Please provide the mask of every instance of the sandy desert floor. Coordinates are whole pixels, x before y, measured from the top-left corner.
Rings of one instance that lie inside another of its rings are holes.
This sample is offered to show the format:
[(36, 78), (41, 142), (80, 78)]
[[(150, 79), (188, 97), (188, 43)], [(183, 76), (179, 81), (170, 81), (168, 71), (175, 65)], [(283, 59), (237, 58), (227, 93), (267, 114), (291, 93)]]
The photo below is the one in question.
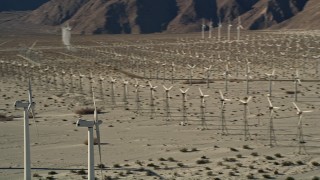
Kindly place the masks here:
[[(23, 179), (23, 110), (13, 108), (15, 100), (28, 100), (28, 83), (27, 78), (31, 78), (36, 115), (35, 120), (30, 119), (30, 126), (32, 173), (34, 179), (86, 179), (87, 175), (82, 170), (87, 170), (87, 145), (83, 144), (87, 137), (87, 129), (75, 127), (79, 116), (75, 111), (86, 107), (93, 108), (92, 91), (93, 86), (97, 106), (101, 111), (98, 118), (103, 121), (100, 127), (101, 134), (102, 162), (106, 167), (102, 170), (104, 179), (287, 179), (291, 177), (295, 179), (315, 179), (320, 176), (320, 118), (319, 74), (320, 34), (316, 32), (297, 32), (246, 32), (242, 41), (227, 43), (225, 39), (219, 42), (216, 38), (202, 40), (200, 34), (156, 35), (72, 36), (73, 49), (69, 51), (62, 47), (59, 35), (36, 35), (0, 36), (1, 79), (0, 94), (0, 114), (13, 118), (0, 118), (0, 179)], [(299, 117), (293, 103), (295, 101), (294, 78), (300, 79), (297, 103), (301, 110), (313, 110), (309, 113), (303, 113), (302, 122), (305, 143), (298, 143), (297, 132)], [(274, 106), (279, 107), (273, 115), (274, 139), (270, 148), (270, 113), (268, 99), (269, 81), (265, 73), (270, 73), (275, 69), (275, 76), (272, 82), (272, 94), (270, 98)], [(226, 101), (224, 112), (227, 132), (222, 133), (221, 106), (219, 90), (231, 101)], [(239, 101), (252, 96), (247, 111), (248, 131), (244, 125), (244, 105)], [(208, 96), (201, 107), (199, 87)], [(183, 108), (183, 96), (179, 89), (187, 90), (187, 100)], [(229, 69), (228, 85), (226, 90), (225, 79), (226, 63)], [(163, 86), (172, 87), (168, 101)], [(95, 165), (99, 164), (98, 146), (95, 146)], [(93, 114), (81, 115), (82, 119), (93, 120)], [(128, 81), (125, 101), (123, 80)], [(95, 175), (101, 180), (100, 169), (96, 167)], [(156, 87), (152, 98), (149, 83)], [(141, 86), (137, 92), (135, 87), (136, 79)], [(250, 75), (248, 94), (246, 79)], [(110, 77), (116, 79), (113, 89)], [(196, 65), (192, 73), (188, 65)], [(209, 73), (209, 88), (206, 82)], [(185, 119), (187, 125), (180, 125)], [(211, 65), (211, 71), (205, 70)]]

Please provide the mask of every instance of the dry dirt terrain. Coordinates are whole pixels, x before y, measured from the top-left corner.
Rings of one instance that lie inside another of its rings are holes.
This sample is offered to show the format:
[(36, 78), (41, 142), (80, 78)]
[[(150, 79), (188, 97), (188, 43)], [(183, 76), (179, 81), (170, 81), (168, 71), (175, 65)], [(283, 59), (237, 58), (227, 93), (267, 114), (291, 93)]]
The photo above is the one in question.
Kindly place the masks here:
[[(291, 177), (295, 179), (315, 179), (320, 176), (319, 88), (320, 32), (314, 31), (273, 31), (243, 32), (239, 41), (235, 40), (237, 32), (232, 32), (230, 42), (224, 33), (219, 42), (216, 29), (211, 38), (201, 38), (201, 33), (187, 34), (117, 35), (73, 36), (71, 51), (63, 47), (60, 35), (20, 35), (0, 36), (0, 114), (0, 180), (23, 179), (23, 110), (13, 108), (15, 100), (28, 100), (28, 78), (31, 79), (35, 109), (35, 118), (30, 120), (30, 126), (32, 174), (34, 179), (86, 179), (87, 163), (87, 129), (76, 127), (76, 122), (79, 118), (93, 120), (93, 114), (75, 114), (79, 110), (86, 108), (93, 108), (93, 91), (99, 111), (99, 119), (103, 121), (100, 127), (101, 134), (102, 164), (106, 165), (101, 174), (98, 166), (95, 172), (97, 179), (165, 179), (287, 179)], [(313, 111), (304, 113), (299, 127), (299, 116), (293, 102), (303, 111)], [(222, 108), (219, 90), (228, 100)], [(271, 117), (268, 96), (276, 108)], [(99, 164), (98, 146), (95, 146), (95, 165)], [(172, 87), (167, 96), (164, 87)], [(250, 100), (246, 107), (240, 100)], [(268, 77), (265, 73), (271, 74), (275, 70), (274, 76)], [(180, 90), (186, 91), (186, 100)], [(199, 88), (206, 96), (201, 97)], [(273, 127), (269, 124), (273, 117)], [(272, 91), (270, 95), (270, 83)]]

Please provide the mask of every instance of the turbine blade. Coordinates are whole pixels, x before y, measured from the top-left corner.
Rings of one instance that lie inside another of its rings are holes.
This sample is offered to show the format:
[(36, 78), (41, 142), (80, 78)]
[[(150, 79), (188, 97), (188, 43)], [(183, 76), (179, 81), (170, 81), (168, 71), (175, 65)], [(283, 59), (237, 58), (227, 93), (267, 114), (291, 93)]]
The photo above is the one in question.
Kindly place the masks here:
[(247, 103), (249, 103), (250, 100), (251, 102), (252, 96), (249, 96), (246, 102)]
[(201, 96), (204, 96), (202, 91), (200, 87), (199, 89)]
[(273, 106), (269, 97), (267, 97), (269, 104), (270, 107), (274, 107)]
[(314, 111), (311, 110), (307, 110), (309, 111), (301, 111), (304, 113), (309, 113)]
[(295, 102), (292, 102), (295, 107), (299, 113), (300, 111), (301, 113), (301, 111), (298, 106), (297, 106)]
[(221, 90), (219, 90), (220, 96), (223, 101), (224, 99), (224, 98), (223, 94)]

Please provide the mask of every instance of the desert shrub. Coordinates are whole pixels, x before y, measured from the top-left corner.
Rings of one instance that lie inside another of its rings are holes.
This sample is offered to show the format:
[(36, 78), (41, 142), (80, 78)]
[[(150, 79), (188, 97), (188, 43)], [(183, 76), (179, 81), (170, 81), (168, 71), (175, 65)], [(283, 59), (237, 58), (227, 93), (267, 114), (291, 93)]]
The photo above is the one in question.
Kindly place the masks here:
[(252, 152), (251, 155), (254, 156), (258, 156), (260, 155), (256, 152)]
[(206, 174), (208, 175), (206, 176), (213, 176), (214, 175), (212, 171), (208, 171)]
[[(83, 108), (75, 110), (75, 113), (79, 115), (83, 115), (94, 114), (94, 108), (84, 107), (86, 108)], [(102, 112), (101, 111), (100, 109), (97, 109), (97, 112), (98, 114)]]
[(191, 152), (195, 152), (199, 150), (197, 148), (193, 148), (192, 147)]
[(121, 165), (117, 164), (114, 164), (113, 167), (116, 168), (121, 168)]
[(273, 160), (275, 159), (271, 156), (266, 156), (264, 157), (268, 160)]
[(196, 163), (199, 164), (206, 164), (211, 162), (207, 159), (199, 159), (201, 160), (197, 160)]
[(13, 119), (13, 117), (11, 116), (7, 116), (4, 114), (0, 114), (0, 122), (3, 121), (12, 121)]
[(268, 174), (263, 174), (263, 177), (266, 179), (272, 179), (272, 177)]
[(243, 145), (243, 149), (246, 149), (251, 150), (253, 148), (251, 148), (247, 145)]
[(102, 169), (107, 167), (103, 164), (99, 164), (96, 166)]
[(296, 180), (292, 177), (287, 177), (286, 180)]
[(168, 161), (172, 162), (176, 162), (176, 161), (173, 157), (169, 157), (168, 160)]
[(76, 172), (78, 173), (76, 174), (81, 175), (86, 175), (87, 174), (85, 170), (83, 169), (80, 170)]
[(283, 163), (282, 161), (282, 166), (290, 166), (294, 165), (294, 163), (290, 161), (284, 161)]
[(39, 174), (35, 173), (34, 172), (33, 177), (41, 177)]
[(160, 161), (166, 161), (166, 159), (165, 159), (161, 157), (162, 158), (157, 159)]
[(320, 164), (318, 162), (314, 161), (311, 163), (313, 166), (320, 166)]
[(320, 180), (320, 178), (317, 176), (315, 176), (311, 179), (314, 180)]
[(240, 154), (237, 154), (236, 156), (237, 158), (241, 158), (244, 157)]
[(280, 153), (276, 153), (275, 156), (275, 157), (282, 158), (283, 157)]
[(238, 150), (234, 148), (230, 148), (231, 151), (238, 152)]
[(299, 160), (295, 162), (299, 165), (305, 165), (303, 164), (305, 163), (300, 160)]
[(255, 179), (254, 175), (253, 174), (249, 174), (245, 177), (247, 177), (247, 179)]
[(177, 166), (181, 167), (185, 167), (186, 166), (182, 163), (177, 163)]
[(187, 148), (184, 148), (180, 149), (180, 152), (188, 152), (188, 149)]
[(58, 174), (58, 173), (54, 171), (50, 171), (49, 173), (48, 171), (48, 175), (53, 175)]

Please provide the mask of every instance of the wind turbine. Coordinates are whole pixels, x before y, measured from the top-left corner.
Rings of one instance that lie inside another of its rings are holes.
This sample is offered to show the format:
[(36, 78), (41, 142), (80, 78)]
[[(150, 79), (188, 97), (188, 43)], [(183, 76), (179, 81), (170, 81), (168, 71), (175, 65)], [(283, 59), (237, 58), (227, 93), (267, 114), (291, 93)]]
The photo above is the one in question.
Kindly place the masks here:
[(241, 19), (239, 15), (238, 19), (237, 32), (237, 41), (240, 41), (240, 30), (244, 28), (243, 27), (241, 24)]
[(165, 108), (166, 112), (166, 121), (169, 121), (171, 117), (170, 106), (169, 102), (170, 98), (170, 96), (169, 92), (173, 87), (174, 86), (170, 86), (168, 89), (167, 87), (163, 85), (164, 90), (165, 88), (166, 100), (166, 104)]
[(123, 99), (125, 106), (125, 108), (127, 108), (128, 102), (127, 96), (128, 94), (128, 84), (129, 82), (123, 79), (123, 89), (124, 87), (123, 95)]
[(274, 68), (271, 74), (265, 73), (265, 76), (266, 74), (269, 80), (269, 92), (268, 96), (271, 97), (272, 97), (272, 84), (273, 82), (272, 81), (275, 76), (275, 70)]
[(249, 79), (253, 79), (252, 78), (250, 75), (251, 71), (249, 65), (250, 63), (247, 59), (246, 68), (246, 76), (245, 74), (246, 78), (246, 93), (248, 96), (249, 92)]
[(34, 119), (34, 115), (35, 117), (34, 110), (35, 102), (33, 102), (32, 97), (32, 92), (31, 81), (29, 78), (28, 89), (28, 100), (27, 102), (23, 101), (16, 101), (14, 105), (16, 109), (17, 108), (23, 108), (24, 110), (24, 180), (31, 180), (31, 167), (30, 146), (30, 142), (29, 123), (29, 113), (31, 112), (32, 115)]
[(210, 38), (211, 40), (212, 36), (213, 22), (211, 19), (208, 26), (209, 26), (209, 34), (208, 38)]
[(136, 98), (136, 109), (137, 107), (136, 111), (137, 115), (140, 111), (140, 97), (139, 92), (140, 94), (139, 88), (141, 87), (145, 87), (141, 85), (140, 86), (137, 79), (135, 79), (135, 85), (134, 83), (135, 88)]
[(212, 65), (208, 66), (210, 67), (204, 67), (205, 70), (207, 75), (207, 88), (210, 88), (210, 78)]
[(173, 85), (174, 81), (174, 76), (175, 68), (175, 64), (176, 63), (172, 62), (171, 67), (171, 82)]
[(231, 26), (230, 18), (228, 22), (227, 35), (227, 39), (229, 43), (231, 39), (230, 33), (232, 25)]
[(222, 25), (220, 15), (219, 17), (218, 30), (218, 42), (220, 42), (221, 38), (221, 33)]
[(155, 98), (154, 96), (154, 92), (157, 87), (158, 86), (152, 86), (151, 82), (149, 80), (150, 94), (150, 102), (151, 114), (151, 118), (153, 118), (155, 111), (155, 106), (154, 102)]
[(207, 97), (210, 95), (204, 95), (201, 89), (202, 88), (199, 88), (200, 96), (201, 103), (200, 105), (201, 115), (201, 119), (202, 129), (207, 129), (207, 126), (205, 116), (206, 105), (205, 102), (205, 97)]
[(301, 85), (301, 82), (299, 76), (299, 72), (297, 69), (294, 77), (295, 92), (295, 102), (299, 101), (298, 100), (298, 94), (297, 96), (298, 92), (298, 84)]
[(205, 26), (205, 21), (206, 20), (202, 19), (202, 24), (201, 28), (202, 32), (202, 39), (206, 38), (205, 37), (204, 32), (205, 32), (206, 24)]
[[(99, 126), (103, 122), (100, 120), (98, 120), (98, 115), (95, 100), (94, 96), (94, 92), (93, 92), (94, 112), (94, 121), (86, 120), (79, 119), (76, 124), (78, 128), (79, 127), (87, 127), (88, 129), (88, 179), (91, 180), (95, 180), (94, 165), (94, 144), (93, 131), (93, 127), (95, 127), (99, 151), (100, 165), (99, 163), (100, 168), (102, 166), (101, 151), (100, 135)], [(102, 175), (102, 168), (101, 170), (101, 177)]]
[(228, 65), (228, 63), (226, 63), (225, 70), (225, 72), (223, 74), (225, 78), (225, 92), (228, 92), (228, 77), (231, 77)]
[(248, 110), (248, 104), (252, 98), (252, 96), (250, 96), (246, 99), (248, 100), (240, 100), (240, 101), (244, 106), (244, 137), (245, 141), (249, 139), (250, 135), (249, 131), (248, 122), (247, 116)]
[(180, 124), (184, 126), (185, 125), (187, 125), (187, 110), (186, 112), (187, 108), (186, 106), (187, 98), (186, 93), (188, 92), (189, 88), (188, 88), (185, 90), (180, 89), (180, 90), (182, 94), (182, 108), (183, 116), (183, 120)]
[(274, 143), (275, 144), (276, 144), (276, 140), (274, 128), (273, 124), (274, 114), (274, 110), (281, 108), (279, 107), (275, 107), (273, 106), (271, 101), (269, 97), (267, 97), (267, 99), (269, 103), (269, 108), (268, 106), (269, 111), (269, 115), (270, 119), (269, 124), (269, 141), (270, 141), (269, 143), (270, 147), (273, 147), (273, 141)]
[(221, 90), (219, 90), (220, 95), (221, 109), (221, 126), (222, 134), (225, 135), (223, 134), (227, 135), (228, 133), (227, 127), (226, 126), (225, 115), (224, 111), (225, 113), (225, 101), (232, 101), (229, 99), (224, 98), (223, 93), (222, 94)]
[(196, 66), (197, 65), (190, 66), (192, 65), (187, 64), (189, 71), (189, 84), (192, 85), (193, 71)]
[(305, 152), (306, 152), (305, 146), (303, 145), (307, 142), (304, 141), (303, 131), (302, 118), (303, 113), (308, 113), (313, 111), (301, 111), (299, 107), (295, 104), (297, 103), (292, 102), (295, 107), (297, 111), (297, 114), (299, 118), (297, 130), (297, 134), (299, 146), (299, 151), (298, 153), (300, 154), (302, 149), (302, 147)]
[(111, 87), (111, 97), (112, 109), (116, 104), (115, 99), (115, 95), (114, 92), (115, 94), (115, 89), (114, 84), (115, 86), (116, 79), (113, 79), (113, 77), (110, 77)]

